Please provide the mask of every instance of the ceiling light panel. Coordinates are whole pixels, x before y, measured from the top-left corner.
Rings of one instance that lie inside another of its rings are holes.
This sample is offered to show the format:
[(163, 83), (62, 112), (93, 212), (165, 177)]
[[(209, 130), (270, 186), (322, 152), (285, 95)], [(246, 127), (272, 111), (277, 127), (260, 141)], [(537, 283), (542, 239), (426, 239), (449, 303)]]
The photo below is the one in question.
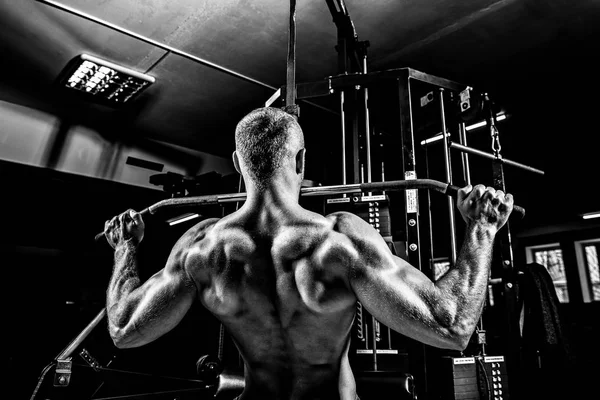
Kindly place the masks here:
[(119, 104), (127, 102), (144, 90), (155, 81), (154, 77), (144, 74), (86, 54), (82, 54), (76, 60), (73, 66), (68, 68), (68, 72), (63, 80), (63, 85), (70, 89), (78, 91), (113, 104)]

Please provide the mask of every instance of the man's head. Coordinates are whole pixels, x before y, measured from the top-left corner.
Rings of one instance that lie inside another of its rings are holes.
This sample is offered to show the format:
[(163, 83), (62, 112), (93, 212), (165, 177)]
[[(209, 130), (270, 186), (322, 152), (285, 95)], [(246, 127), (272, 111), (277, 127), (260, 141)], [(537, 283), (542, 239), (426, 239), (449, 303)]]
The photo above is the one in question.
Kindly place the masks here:
[[(266, 107), (254, 110), (245, 116), (238, 124), (235, 131), (236, 151), (234, 155), (234, 161), (239, 172), (245, 171), (259, 189), (264, 188), (267, 182), (278, 172), (294, 172), (302, 177), (304, 169), (304, 140), (303, 133), (296, 119), (291, 115), (279, 109)], [(240, 160), (236, 160), (236, 153)]]

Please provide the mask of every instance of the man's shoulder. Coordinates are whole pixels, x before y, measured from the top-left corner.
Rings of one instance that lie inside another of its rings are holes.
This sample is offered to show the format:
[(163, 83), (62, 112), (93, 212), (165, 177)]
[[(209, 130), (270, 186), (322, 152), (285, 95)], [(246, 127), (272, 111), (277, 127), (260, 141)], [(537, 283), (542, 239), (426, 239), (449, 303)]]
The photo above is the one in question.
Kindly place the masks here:
[(208, 218), (199, 222), (191, 227), (180, 236), (173, 249), (182, 252), (191, 250), (196, 245), (201, 242), (206, 241), (208, 235), (219, 223), (221, 219), (217, 218)]
[(190, 238), (195, 237), (196, 239), (203, 238), (205, 235), (216, 227), (223, 224), (223, 218), (208, 218), (199, 222), (190, 228), (184, 235)]
[(333, 224), (333, 230), (337, 232), (350, 237), (351, 238), (367, 235), (371, 235), (374, 231), (371, 225), (368, 224), (365, 220), (353, 213), (343, 211), (339, 211), (326, 216)]

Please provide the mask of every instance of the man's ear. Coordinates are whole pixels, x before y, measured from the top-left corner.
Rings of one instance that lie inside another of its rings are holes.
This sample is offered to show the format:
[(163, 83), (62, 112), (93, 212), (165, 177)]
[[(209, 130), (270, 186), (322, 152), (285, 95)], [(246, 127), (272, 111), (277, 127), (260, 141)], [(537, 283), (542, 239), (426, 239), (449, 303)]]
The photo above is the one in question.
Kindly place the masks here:
[(241, 170), (239, 162), (239, 157), (238, 159), (237, 151), (234, 151), (232, 155), (232, 159), (233, 159), (234, 166), (237, 172), (241, 174)]
[(305, 163), (305, 159), (306, 149), (304, 148), (300, 150), (299, 150), (296, 156), (296, 174), (300, 174), (304, 173)]

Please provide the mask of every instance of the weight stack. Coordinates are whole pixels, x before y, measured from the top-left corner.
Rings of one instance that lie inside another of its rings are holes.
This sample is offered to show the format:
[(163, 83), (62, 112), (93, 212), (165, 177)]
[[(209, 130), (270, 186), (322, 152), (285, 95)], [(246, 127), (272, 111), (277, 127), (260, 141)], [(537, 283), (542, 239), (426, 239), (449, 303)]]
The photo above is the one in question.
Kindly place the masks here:
[[(369, 378), (364, 382), (371, 382), (378, 379), (391, 383), (397, 377), (408, 371), (408, 356), (403, 337), (375, 319), (361, 304), (357, 301), (357, 311), (352, 332), (352, 336), (350, 352), (350, 361), (359, 381), (369, 373)], [(325, 214), (342, 211), (350, 212), (358, 216), (375, 228), (388, 244), (392, 241), (392, 235), (389, 199), (387, 195), (381, 194), (366, 195), (362, 193), (354, 193), (346, 196), (327, 198), (324, 205)]]
[(382, 237), (391, 239), (392, 234), (390, 214), (389, 199), (386, 195), (365, 195), (358, 193), (347, 197), (329, 198), (325, 200), (325, 215), (335, 212), (344, 211), (354, 213), (370, 224), (380, 233)]
[(509, 400), (508, 381), (504, 356), (487, 356), (485, 357), (442, 357), (440, 368), (437, 372), (437, 389), (432, 398), (440, 400)]

